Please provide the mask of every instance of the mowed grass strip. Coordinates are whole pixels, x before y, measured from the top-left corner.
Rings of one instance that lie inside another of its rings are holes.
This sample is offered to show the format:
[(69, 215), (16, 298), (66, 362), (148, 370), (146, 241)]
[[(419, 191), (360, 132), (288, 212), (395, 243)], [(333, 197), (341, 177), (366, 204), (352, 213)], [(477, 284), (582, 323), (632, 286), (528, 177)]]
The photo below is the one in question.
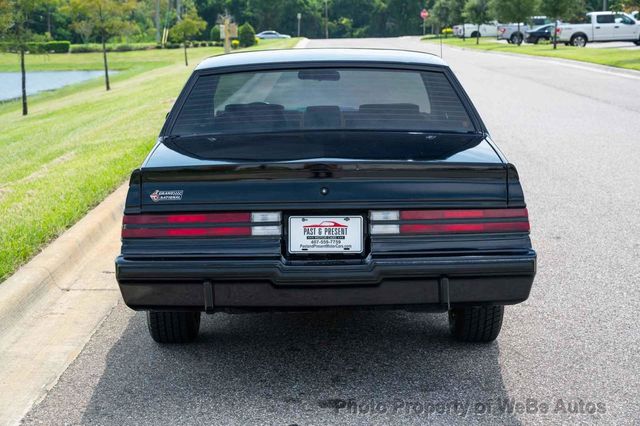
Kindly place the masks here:
[[(166, 115), (193, 68), (184, 66), (181, 50), (159, 51), (151, 50), (110, 54), (110, 58), (121, 56), (120, 60), (113, 60), (113, 64), (121, 63), (123, 73), (116, 78), (112, 90), (106, 93), (101, 79), (34, 97), (30, 104), (30, 115), (21, 117), (19, 101), (0, 105), (0, 282), (33, 256), (42, 246), (71, 226), (126, 179), (133, 168), (138, 167), (154, 143)], [(221, 53), (221, 48), (198, 48), (189, 51), (193, 65), (206, 56)], [(59, 55), (74, 61), (76, 56), (95, 56), (94, 62), (86, 58), (79, 61), (95, 68), (65, 68), (77, 69), (100, 69), (100, 55), (84, 54)], [(257, 48), (285, 48), (295, 46), (296, 39), (260, 43)], [(15, 55), (2, 54), (0, 58), (0, 67), (14, 59)], [(49, 61), (60, 61), (50, 70), (63, 65), (56, 55), (50, 55)], [(43, 58), (30, 57), (34, 64)]]
[[(541, 43), (537, 45), (527, 44), (523, 44), (520, 46), (508, 44), (505, 42), (498, 42), (494, 39), (485, 39), (481, 38), (480, 44), (476, 45), (476, 40), (470, 38), (465, 41), (458, 38), (448, 38), (441, 41), (446, 44), (457, 47), (507, 53), (516, 53), (528, 55), (567, 59), (634, 70), (640, 70), (640, 49), (636, 48), (630, 42), (628, 48), (581, 48), (570, 46), (566, 46), (562, 43), (559, 43), (555, 51), (551, 44)], [(438, 38), (430, 38), (424, 40), (431, 43), (439, 43)]]

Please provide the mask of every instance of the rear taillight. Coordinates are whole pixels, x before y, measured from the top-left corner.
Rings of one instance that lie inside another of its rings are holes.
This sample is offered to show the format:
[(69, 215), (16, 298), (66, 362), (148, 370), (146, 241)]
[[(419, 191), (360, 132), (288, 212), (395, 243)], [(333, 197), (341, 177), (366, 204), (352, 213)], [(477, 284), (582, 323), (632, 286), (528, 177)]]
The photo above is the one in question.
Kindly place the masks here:
[(281, 212), (241, 212), (239, 213), (201, 213), (179, 214), (153, 214), (127, 215), (123, 216), (122, 238), (155, 238), (178, 237), (215, 237), (238, 236), (270, 236), (281, 235)]
[(372, 211), (370, 215), (371, 223), (369, 232), (373, 235), (400, 235), (425, 234), (490, 233), (530, 232), (527, 208), (517, 208), (515, 209), (477, 209), (455, 210), (416, 210), (394, 211)]

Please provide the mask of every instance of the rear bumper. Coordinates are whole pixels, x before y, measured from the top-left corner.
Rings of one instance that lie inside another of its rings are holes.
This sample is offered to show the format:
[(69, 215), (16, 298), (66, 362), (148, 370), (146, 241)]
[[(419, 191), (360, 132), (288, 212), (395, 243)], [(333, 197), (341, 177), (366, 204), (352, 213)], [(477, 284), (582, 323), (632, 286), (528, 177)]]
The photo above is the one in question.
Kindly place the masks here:
[(333, 307), (402, 307), (412, 309), (444, 309), (450, 305), (471, 304), (512, 304), (522, 302), (528, 298), (536, 270), (536, 254), (531, 251), (523, 254), (498, 256), (463, 256), (377, 259), (358, 264), (285, 263), (280, 259), (258, 260), (154, 260), (128, 259), (121, 256), (116, 259), (116, 276), (125, 302), (129, 307), (139, 310), (197, 310), (210, 312), (219, 311), (288, 310)]

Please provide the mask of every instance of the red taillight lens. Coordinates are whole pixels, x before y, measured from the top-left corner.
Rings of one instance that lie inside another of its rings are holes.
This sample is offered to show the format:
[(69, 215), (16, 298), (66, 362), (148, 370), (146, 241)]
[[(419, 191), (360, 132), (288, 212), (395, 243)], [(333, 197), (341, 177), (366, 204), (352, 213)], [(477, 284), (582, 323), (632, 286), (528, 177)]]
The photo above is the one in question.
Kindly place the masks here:
[(123, 221), (124, 224), (169, 224), (192, 223), (245, 223), (251, 221), (251, 213), (212, 213), (210, 214), (186, 214), (164, 215), (132, 215), (124, 216)]
[(247, 226), (248, 227), (227, 227), (205, 228), (152, 228), (130, 229), (123, 229), (122, 234), (122, 238), (151, 238), (174, 237), (192, 237), (215, 236), (234, 236), (251, 235), (251, 228)]
[(457, 224), (406, 224), (400, 226), (400, 234), (430, 234), (453, 233), (471, 233), (502, 232), (525, 232), (529, 231), (529, 226), (528, 222), (498, 222), (494, 223), (479, 223)]
[(241, 212), (237, 213), (213, 213), (125, 215), (123, 219), (122, 238), (157, 238), (180, 237), (213, 237), (236, 236), (268, 236), (281, 235), (280, 212)]
[(508, 218), (527, 217), (527, 213), (526, 209), (487, 209), (483, 210), (426, 210), (400, 211), (400, 220), (435, 220), (458, 219), (473, 219), (496, 218)]
[(456, 210), (419, 210), (397, 211), (379, 211), (371, 213), (371, 235), (394, 234), (443, 234), (466, 233), (495, 233), (518, 232), (529, 232), (530, 228), (527, 209), (522, 207), (517, 209), (478, 209)]

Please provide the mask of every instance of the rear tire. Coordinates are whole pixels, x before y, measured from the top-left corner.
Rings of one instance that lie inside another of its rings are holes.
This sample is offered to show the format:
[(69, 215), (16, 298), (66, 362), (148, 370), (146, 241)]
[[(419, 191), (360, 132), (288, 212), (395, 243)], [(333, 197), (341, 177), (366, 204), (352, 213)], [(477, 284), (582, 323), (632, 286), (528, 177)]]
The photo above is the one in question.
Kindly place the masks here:
[(533, 44), (535, 44), (533, 45), (538, 44), (539, 41), (538, 38), (531, 38), (529, 43)]
[(480, 34), (476, 31), (473, 31), (470, 36), (472, 38), (477, 38), (479, 35)]
[(197, 338), (200, 325), (200, 312), (161, 312), (149, 311), (147, 314), (147, 323), (150, 335), (157, 343), (186, 343), (191, 342)]
[(449, 324), (452, 335), (458, 340), (466, 342), (478, 342), (483, 343), (490, 342), (496, 339), (500, 332), (503, 320), (504, 306), (469, 306), (471, 307), (456, 308), (449, 310)]
[(522, 43), (523, 39), (522, 35), (518, 33), (516, 33), (511, 35), (510, 40), (512, 44), (520, 45)]
[(577, 47), (584, 47), (586, 46), (588, 41), (586, 36), (582, 34), (577, 34), (573, 36), (572, 35), (570, 42), (571, 45)]
[(640, 40), (638, 40), (634, 42), (636, 46), (640, 46)]

